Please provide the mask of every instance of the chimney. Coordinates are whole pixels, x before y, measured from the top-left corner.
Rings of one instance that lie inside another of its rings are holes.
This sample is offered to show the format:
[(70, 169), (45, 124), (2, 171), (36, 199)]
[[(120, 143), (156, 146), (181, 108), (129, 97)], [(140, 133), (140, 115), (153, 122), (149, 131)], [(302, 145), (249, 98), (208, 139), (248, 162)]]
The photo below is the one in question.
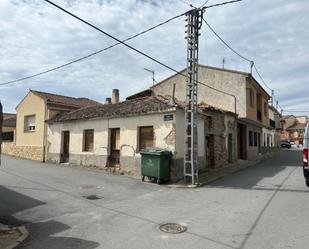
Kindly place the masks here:
[(111, 104), (111, 98), (106, 98), (105, 100), (105, 104)]
[(112, 101), (111, 99), (112, 104), (118, 103), (119, 101), (119, 89), (113, 89), (112, 94)]

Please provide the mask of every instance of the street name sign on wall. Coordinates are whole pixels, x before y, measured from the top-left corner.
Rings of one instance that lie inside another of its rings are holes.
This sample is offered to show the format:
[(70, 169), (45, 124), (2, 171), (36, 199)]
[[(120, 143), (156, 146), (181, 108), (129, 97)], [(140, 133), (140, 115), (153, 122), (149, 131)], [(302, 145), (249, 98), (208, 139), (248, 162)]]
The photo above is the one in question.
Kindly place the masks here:
[(164, 121), (169, 121), (173, 120), (173, 114), (165, 114), (164, 117)]

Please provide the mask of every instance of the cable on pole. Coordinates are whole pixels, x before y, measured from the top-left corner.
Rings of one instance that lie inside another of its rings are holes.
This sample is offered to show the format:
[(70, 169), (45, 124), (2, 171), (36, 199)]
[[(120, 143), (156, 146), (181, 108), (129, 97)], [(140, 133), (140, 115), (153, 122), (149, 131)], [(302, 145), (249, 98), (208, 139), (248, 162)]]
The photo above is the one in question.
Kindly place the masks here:
[(233, 0), (235, 1), (230, 1), (217, 4), (213, 4), (213, 5), (206, 6), (202, 8), (200, 8), (204, 11), (209, 8), (217, 7), (220, 6), (233, 3), (240, 2), (243, 0)]
[[(174, 72), (179, 75), (182, 75), (183, 77), (187, 77), (186, 75), (162, 62), (143, 52), (126, 43), (125, 41), (122, 41), (115, 37), (109, 34), (101, 29), (70, 12), (66, 10), (54, 3), (49, 0), (43, 0), (71, 16), (86, 24), (91, 27), (109, 37), (112, 39), (116, 40), (118, 43), (123, 45), (138, 53), (147, 58), (168, 69)], [(234, 97), (235, 96), (231, 94), (218, 89), (199, 81), (196, 82), (209, 88), (226, 95)], [(189, 12), (186, 12), (182, 14), (178, 16), (181, 16), (186, 14)], [(234, 2), (236, 1), (231, 1)]]
[(264, 80), (262, 76), (258, 70), (253, 60), (251, 60), (248, 58), (244, 56), (238, 52), (233, 48), (217, 33), (203, 17), (204, 24), (205, 23), (208, 27), (222, 43), (233, 52), (241, 58), (246, 61), (250, 63), (251, 69), (251, 75), (252, 73), (252, 69), (254, 68), (262, 82), (267, 89), (271, 91), (272, 90), (274, 90), (268, 86)]

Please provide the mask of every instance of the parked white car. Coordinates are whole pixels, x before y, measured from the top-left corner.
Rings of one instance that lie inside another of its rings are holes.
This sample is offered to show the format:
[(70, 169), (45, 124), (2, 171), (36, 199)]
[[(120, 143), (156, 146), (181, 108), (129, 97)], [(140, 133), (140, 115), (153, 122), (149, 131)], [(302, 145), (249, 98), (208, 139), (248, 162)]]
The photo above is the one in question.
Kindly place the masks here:
[(309, 158), (308, 157), (309, 139), (309, 122), (306, 127), (304, 135), (303, 150), (303, 170), (306, 183), (306, 184), (309, 188), (309, 171), (308, 162)]

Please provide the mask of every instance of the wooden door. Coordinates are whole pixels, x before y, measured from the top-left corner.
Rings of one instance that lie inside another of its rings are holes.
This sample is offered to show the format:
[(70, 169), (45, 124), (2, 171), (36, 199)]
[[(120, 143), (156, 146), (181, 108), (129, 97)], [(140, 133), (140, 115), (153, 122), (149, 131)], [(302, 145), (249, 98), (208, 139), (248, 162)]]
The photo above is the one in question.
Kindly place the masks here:
[(70, 136), (70, 132), (68, 131), (64, 131), (63, 134), (63, 142), (62, 155), (62, 159), (61, 161), (62, 163), (70, 161), (69, 160), (69, 154)]
[(231, 163), (233, 162), (233, 137), (231, 133), (229, 134), (228, 135), (228, 162)]
[(116, 166), (120, 164), (120, 128), (112, 128), (114, 129), (110, 129), (110, 150), (109, 161), (108, 165), (111, 166)]

